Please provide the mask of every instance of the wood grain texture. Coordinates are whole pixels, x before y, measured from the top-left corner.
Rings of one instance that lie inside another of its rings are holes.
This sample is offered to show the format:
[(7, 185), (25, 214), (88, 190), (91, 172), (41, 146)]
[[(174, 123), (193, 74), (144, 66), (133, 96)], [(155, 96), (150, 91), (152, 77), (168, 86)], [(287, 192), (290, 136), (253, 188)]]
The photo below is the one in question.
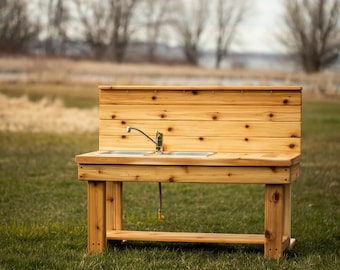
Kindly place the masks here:
[(264, 256), (273, 259), (278, 259), (282, 257), (283, 251), (283, 244), (284, 240), (283, 237), (285, 221), (284, 218), (288, 218), (284, 214), (285, 198), (284, 185), (269, 184), (265, 188), (265, 233)]
[(300, 152), (301, 122), (301, 88), (295, 87), (271, 87), (212, 87), (159, 87), (145, 86), (128, 88), (130, 87), (116, 87), (100, 87), (99, 138), (99, 149), (152, 149), (153, 145), (138, 133), (134, 132), (127, 134), (125, 131), (127, 126), (138, 127), (151, 136), (157, 130), (164, 134), (164, 151), (203, 151), (226, 152)]
[[(233, 153), (276, 153), (283, 153), (290, 152), (295, 153), (300, 152), (301, 144), (300, 138), (271, 138), (251, 137), (247, 136), (241, 137), (205, 137), (201, 136), (189, 137), (167, 136), (169, 137), (164, 137), (164, 141), (163, 145), (164, 151), (207, 151)], [(155, 150), (155, 146), (143, 136), (129, 136), (123, 135), (119, 136), (99, 136), (100, 150), (116, 150), (120, 149), (127, 150), (125, 149), (138, 150)]]
[(240, 135), (250, 137), (273, 137), (277, 138), (281, 137), (286, 138), (297, 138), (301, 137), (300, 122), (263, 122), (250, 120), (238, 121), (217, 121), (212, 123), (211, 121), (193, 120), (176, 121), (166, 120), (162, 121), (141, 119), (139, 120), (124, 120), (120, 121), (100, 120), (99, 123), (100, 129), (102, 130), (101, 135), (108, 136), (114, 134), (122, 136), (140, 136), (137, 132), (126, 134), (126, 126), (133, 126), (138, 127), (146, 133), (151, 135), (155, 134), (155, 126), (158, 130), (162, 130), (164, 136), (192, 137), (193, 135), (206, 137), (239, 137)]
[(140, 104), (155, 105), (167, 105), (171, 104), (178, 105), (252, 105), (256, 104), (269, 105), (301, 105), (301, 96), (299, 95), (299, 91), (288, 91), (284, 90), (278, 91), (254, 89), (250, 91), (243, 90), (221, 91), (210, 90), (204, 91), (199, 90), (185, 91), (179, 91), (174, 88), (166, 90), (167, 91), (151, 90), (138, 91), (134, 90), (126, 90), (122, 91), (116, 90), (109, 91), (105, 90), (100, 91), (99, 100), (100, 98), (100, 104), (109, 104), (136, 105)]
[(259, 234), (233, 234), (211, 233), (201, 233), (179, 232), (158, 232), (136, 231), (107, 231), (107, 239), (109, 240), (148, 241), (175, 242), (187, 242), (210, 243), (218, 243), (241, 244), (264, 244), (264, 236)]
[(87, 181), (92, 180), (134, 182), (153, 182), (176, 183), (215, 183), (260, 184), (276, 183), (277, 184), (289, 184), (292, 180), (290, 171), (290, 167), (221, 167), (189, 166), (181, 166), (177, 165), (173, 166), (165, 165), (166, 166), (144, 165), (103, 165), (82, 165), (79, 169), (79, 179)]
[(187, 90), (192, 91), (190, 90), (224, 91), (244, 90), (253, 91), (263, 90), (278, 91), (297, 91), (303, 90), (301, 86), (254, 86), (241, 85), (239, 86), (231, 86), (209, 85), (99, 85), (98, 88), (102, 90), (136, 90), (140, 91), (151, 90), (155, 91), (176, 90), (182, 91)]
[(105, 250), (106, 246), (106, 201), (105, 203), (106, 183), (103, 181), (88, 181), (88, 252), (93, 253), (101, 252)]
[(235, 166), (252, 167), (261, 166), (274, 167), (278, 166), (283, 167), (292, 167), (292, 175), (298, 176), (299, 170), (294, 166), (299, 164), (300, 160), (300, 154), (296, 153), (220, 153), (216, 153), (206, 157), (174, 156), (170, 156), (165, 153), (162, 155), (152, 154), (144, 156), (121, 156), (105, 155), (106, 151), (95, 151), (75, 156), (76, 162), (79, 163), (78, 169), (81, 169), (81, 166), (87, 164), (104, 164), (108, 165), (112, 164), (143, 165), (182, 165), (205, 166), (211, 166), (215, 167), (220, 166)]
[(186, 105), (134, 105), (100, 105), (100, 119), (107, 120), (118, 120), (122, 121), (127, 120), (151, 120), (164, 121), (168, 120), (173, 121), (191, 121), (195, 120), (204, 121), (209, 121), (213, 125), (218, 121), (265, 121), (294, 122), (301, 121), (301, 109), (297, 106), (266, 106), (262, 104), (245, 106), (216, 105), (193, 105), (189, 107)]
[(107, 230), (122, 230), (123, 226), (123, 196), (122, 191), (123, 183), (121, 182), (116, 182), (106, 181), (106, 224)]

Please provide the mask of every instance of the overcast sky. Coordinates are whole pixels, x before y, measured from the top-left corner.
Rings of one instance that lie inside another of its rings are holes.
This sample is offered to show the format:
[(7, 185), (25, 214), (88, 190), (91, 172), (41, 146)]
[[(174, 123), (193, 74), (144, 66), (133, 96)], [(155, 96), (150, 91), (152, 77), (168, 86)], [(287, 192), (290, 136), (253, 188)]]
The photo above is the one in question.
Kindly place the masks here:
[(264, 53), (275, 52), (284, 52), (284, 48), (276, 41), (274, 35), (282, 30), (282, 15), (283, 11), (282, 6), (282, 0), (251, 0), (252, 4), (252, 10), (250, 13), (250, 17), (245, 21), (240, 29), (240, 36), (241, 40), (236, 42), (233, 47), (233, 51), (266, 52)]
[[(236, 36), (232, 43), (230, 48), (232, 52), (238, 52), (242, 53), (246, 52), (267, 53), (285, 53), (286, 51), (284, 47), (277, 41), (276, 35), (283, 31), (284, 27), (282, 23), (283, 7), (283, 0), (249, 0), (251, 7), (248, 13), (248, 15), (240, 25)], [(215, 50), (215, 37), (212, 33), (214, 32), (214, 28), (210, 28), (204, 35), (202, 38), (201, 45), (208, 49)], [(238, 1), (236, 0), (224, 0), (227, 1)]]

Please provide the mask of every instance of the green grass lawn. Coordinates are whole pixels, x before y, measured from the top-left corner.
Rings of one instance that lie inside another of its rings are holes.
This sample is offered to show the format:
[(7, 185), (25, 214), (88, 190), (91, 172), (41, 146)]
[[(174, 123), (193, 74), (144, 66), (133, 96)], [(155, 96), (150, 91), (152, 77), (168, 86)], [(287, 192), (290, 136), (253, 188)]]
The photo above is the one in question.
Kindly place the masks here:
[[(76, 154), (97, 149), (97, 134), (76, 134), (62, 135), (0, 132), (0, 269), (339, 269), (340, 233), (340, 131), (340, 104), (335, 102), (305, 102), (303, 106), (303, 156), (301, 166), (301, 176), (292, 186), (292, 236), (297, 239), (296, 245), (280, 261), (270, 261), (263, 259), (263, 246), (128, 242), (118, 246), (110, 245), (107, 251), (101, 254), (91, 255), (87, 253), (87, 214), (86, 183), (77, 181), (77, 169), (73, 159)], [(128, 183), (124, 185), (124, 226), (129, 229), (150, 230), (252, 233), (263, 233), (263, 220), (264, 188), (259, 185), (243, 185), (163, 184), (163, 206), (166, 219), (162, 224), (157, 221), (158, 194), (157, 184), (153, 183), (140, 184)]]

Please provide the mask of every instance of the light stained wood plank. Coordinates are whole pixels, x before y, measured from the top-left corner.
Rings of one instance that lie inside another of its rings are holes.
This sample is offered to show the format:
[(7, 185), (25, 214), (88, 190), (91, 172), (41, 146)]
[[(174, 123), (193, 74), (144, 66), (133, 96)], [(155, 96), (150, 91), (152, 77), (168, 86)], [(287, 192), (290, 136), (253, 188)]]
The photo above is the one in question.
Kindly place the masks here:
[(259, 234), (233, 234), (211, 233), (200, 233), (178, 232), (158, 232), (136, 231), (107, 231), (107, 240), (117, 240), (140, 241), (149, 241), (172, 242), (185, 242), (208, 243), (218, 243), (241, 244), (264, 244), (264, 236)]
[(288, 241), (288, 245), (289, 245), (291, 234), (291, 184), (287, 185), (285, 185), (284, 188), (283, 192), (284, 192), (284, 198), (283, 212), (284, 210), (283, 217), (283, 234), (287, 236), (288, 236), (289, 240)]
[[(275, 138), (243, 137), (203, 137), (199, 136), (195, 137), (187, 137), (169, 136), (164, 138), (164, 151), (205, 151), (238, 153), (243, 152), (255, 153), (272, 152), (300, 152), (300, 138)], [(117, 136), (107, 136), (99, 135), (99, 149), (102, 150), (120, 149), (127, 150), (125, 149), (146, 150), (154, 150), (155, 147), (153, 143), (143, 136), (131, 136), (127, 135)]]
[(265, 236), (264, 255), (266, 258), (277, 259), (281, 258), (283, 254), (283, 248), (284, 218), (284, 206), (285, 202), (284, 185), (267, 184), (265, 188)]
[(290, 167), (291, 169), (291, 177), (290, 175), (291, 182), (292, 182), (297, 180), (299, 176), (300, 168), (299, 162), (295, 164)]
[(292, 181), (293, 181), (297, 180), (300, 174), (300, 167), (298, 162), (297, 164), (294, 165), (296, 166), (292, 166), (291, 169), (291, 177)]
[(235, 86), (208, 85), (207, 85), (99, 85), (97, 89), (106, 90), (125, 90), (123, 91), (130, 90), (143, 90), (141, 91), (149, 90), (158, 91), (173, 90), (177, 90), (181, 91), (186, 90), (205, 90), (210, 91), (214, 88), (214, 91), (228, 91), (241, 90), (256, 91), (261, 90), (280, 91), (284, 90), (285, 91), (301, 91), (303, 87), (299, 86), (285, 86), (287, 85), (281, 86), (249, 86), (245, 85)]
[(291, 179), (296, 179), (298, 176), (300, 158), (300, 154), (296, 153), (215, 153), (206, 157), (190, 157), (181, 156), (183, 157), (167, 155), (166, 151), (163, 155), (158, 155), (154, 153), (144, 156), (137, 157), (135, 156), (117, 156), (104, 154), (108, 151), (96, 151), (75, 156), (76, 162), (80, 164), (116, 164), (139, 165), (185, 165), (208, 166), (248, 166), (255, 167), (253, 166), (280, 167), (291, 167)]
[(123, 228), (123, 208), (122, 201), (123, 203), (122, 190), (122, 182), (115, 182), (107, 181), (106, 184), (106, 218), (107, 230), (122, 230)]
[(284, 137), (288, 138), (293, 137), (301, 137), (300, 122), (264, 122), (242, 121), (216, 121), (212, 123), (211, 121), (159, 121), (137, 120), (116, 121), (108, 120), (99, 120), (100, 134), (103, 135), (119, 135), (140, 136), (140, 133), (136, 132), (126, 133), (126, 126), (138, 127), (151, 137), (155, 135), (155, 130), (162, 132), (164, 136), (178, 136), (183, 137), (188, 136), (192, 136), (195, 129), (195, 136), (210, 137), (241, 136), (240, 135), (251, 137)]
[(189, 166), (181, 166), (127, 165), (81, 165), (78, 170), (79, 172), (79, 180), (83, 180), (87, 181), (92, 180), (105, 181), (142, 182), (158, 182), (181, 183), (231, 183), (254, 184), (266, 184), (270, 183), (287, 184), (291, 181), (290, 176), (290, 167), (219, 167)]
[(247, 105), (255, 104), (260, 105), (301, 105), (301, 100), (300, 91), (294, 91), (252, 90), (240, 90), (218, 91), (212, 89), (208, 90), (180, 90), (170, 89), (165, 91), (157, 90), (146, 91), (132, 90), (114, 90), (110, 91), (104, 90), (100, 91), (100, 104), (152, 104), (156, 105), (175, 104), (182, 104), (186, 105), (201, 104), (218, 105), (216, 104)]
[(217, 120), (240, 121), (268, 121), (291, 122), (301, 122), (301, 108), (298, 106), (267, 106), (264, 104), (259, 104), (256, 106), (216, 106), (212, 104), (206, 105), (198, 104), (200, 105), (190, 106), (186, 104), (182, 105), (122, 105), (100, 105), (99, 119), (128, 121), (129, 120), (156, 120), (160, 121), (167, 120), (177, 121), (188, 120), (204, 120), (211, 121), (212, 126)]
[(105, 195), (106, 183), (103, 181), (88, 181), (88, 252), (91, 253), (103, 252), (106, 247), (106, 219), (105, 221), (106, 211)]

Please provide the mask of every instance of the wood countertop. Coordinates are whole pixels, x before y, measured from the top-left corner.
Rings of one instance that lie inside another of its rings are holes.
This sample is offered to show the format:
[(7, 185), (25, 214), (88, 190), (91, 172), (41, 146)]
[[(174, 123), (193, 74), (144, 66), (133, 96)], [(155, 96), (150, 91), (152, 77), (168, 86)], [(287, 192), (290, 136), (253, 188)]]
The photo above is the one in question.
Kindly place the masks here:
[(198, 166), (256, 166), (291, 166), (300, 163), (300, 153), (220, 153), (216, 153), (206, 157), (190, 156), (180, 156), (158, 155), (154, 153), (143, 156), (128, 156), (106, 155), (102, 154), (109, 151), (108, 150), (96, 151), (77, 155), (75, 158), (76, 163), (81, 164), (123, 165), (168, 165), (187, 166), (185, 165)]

